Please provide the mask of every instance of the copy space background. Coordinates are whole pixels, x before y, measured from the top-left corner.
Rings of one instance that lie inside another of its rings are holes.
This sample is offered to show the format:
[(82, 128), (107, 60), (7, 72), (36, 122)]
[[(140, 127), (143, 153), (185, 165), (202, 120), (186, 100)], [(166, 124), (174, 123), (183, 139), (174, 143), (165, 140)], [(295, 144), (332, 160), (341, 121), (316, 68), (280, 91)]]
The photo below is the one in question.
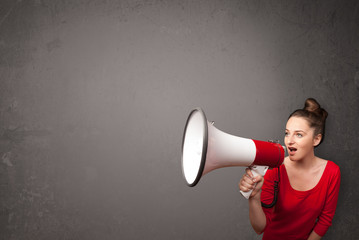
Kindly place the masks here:
[(1, 0), (0, 8), (0, 239), (7, 239), (230, 239), (260, 239), (250, 227), (247, 202), (239, 194), (237, 184), (243, 173), (243, 168), (225, 168), (210, 173), (194, 188), (187, 187), (181, 173), (181, 144), (184, 125), (190, 110), (196, 107), (202, 107), (210, 121), (215, 121), (217, 128), (234, 135), (261, 140), (278, 139), (283, 143), (284, 129), (287, 117), (294, 109), (302, 108), (306, 97), (315, 97), (329, 113), (326, 140), (316, 151), (319, 156), (332, 160), (341, 167), (342, 181), (337, 211), (333, 223), (325, 239), (356, 239), (359, 234), (358, 148), (359, 86), (359, 1), (322, 0), (318, 1), (270, 1), (220, 0), (178, 1), (136, 0), (101, 1)]

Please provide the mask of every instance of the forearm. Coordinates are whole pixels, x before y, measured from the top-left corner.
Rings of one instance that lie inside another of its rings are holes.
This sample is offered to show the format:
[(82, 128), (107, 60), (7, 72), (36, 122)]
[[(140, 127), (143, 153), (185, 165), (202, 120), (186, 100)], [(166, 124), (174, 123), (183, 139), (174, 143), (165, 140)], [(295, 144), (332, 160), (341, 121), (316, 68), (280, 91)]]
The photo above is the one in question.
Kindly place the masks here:
[(318, 235), (318, 234), (313, 231), (312, 231), (308, 239), (309, 240), (318, 240), (322, 239), (322, 237)]
[(266, 217), (262, 208), (260, 198), (260, 194), (256, 194), (258, 195), (251, 198), (248, 200), (249, 206), (249, 216), (251, 224), (253, 228), (257, 234), (261, 234), (263, 231), (266, 225)]

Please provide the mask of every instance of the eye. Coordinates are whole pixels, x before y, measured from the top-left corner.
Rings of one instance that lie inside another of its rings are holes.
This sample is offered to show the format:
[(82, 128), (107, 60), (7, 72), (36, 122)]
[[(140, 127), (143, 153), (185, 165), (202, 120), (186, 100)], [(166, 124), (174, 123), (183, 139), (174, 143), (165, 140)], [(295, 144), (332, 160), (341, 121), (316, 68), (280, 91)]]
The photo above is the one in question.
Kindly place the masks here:
[(288, 137), (289, 135), (289, 133), (287, 132), (285, 132), (285, 137)]
[(304, 136), (300, 133), (298, 133), (295, 135), (299, 138), (300, 138)]

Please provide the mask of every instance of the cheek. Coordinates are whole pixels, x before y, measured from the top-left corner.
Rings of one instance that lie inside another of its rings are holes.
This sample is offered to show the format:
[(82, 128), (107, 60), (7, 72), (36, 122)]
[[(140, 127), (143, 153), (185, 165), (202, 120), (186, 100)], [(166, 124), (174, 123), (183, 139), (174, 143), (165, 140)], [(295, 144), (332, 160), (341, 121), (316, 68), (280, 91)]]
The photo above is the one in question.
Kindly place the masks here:
[(313, 148), (313, 143), (312, 139), (308, 139), (310, 138), (306, 139), (303, 139), (303, 141), (301, 141), (301, 147), (302, 147), (309, 150), (309, 149)]

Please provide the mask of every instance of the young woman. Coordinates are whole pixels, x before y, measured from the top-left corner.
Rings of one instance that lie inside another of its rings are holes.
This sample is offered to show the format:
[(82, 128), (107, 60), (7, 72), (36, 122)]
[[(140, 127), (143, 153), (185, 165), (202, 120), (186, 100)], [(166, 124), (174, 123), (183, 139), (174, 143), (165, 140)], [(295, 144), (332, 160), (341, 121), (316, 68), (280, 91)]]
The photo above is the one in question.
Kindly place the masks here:
[[(246, 169), (246, 173), (239, 183), (240, 190), (245, 191), (253, 190), (249, 200), (249, 215), (251, 224), (256, 233), (260, 234), (263, 233), (263, 240), (276, 239), (310, 239), (308, 240), (320, 239), (326, 232), (330, 226), (335, 212), (337, 203), (340, 183), (340, 169), (334, 162), (322, 159), (314, 155), (314, 150), (324, 139), (325, 121), (328, 114), (318, 103), (315, 99), (310, 98), (306, 100), (304, 108), (294, 111), (289, 117), (286, 125), (285, 136), (284, 140), (289, 156), (285, 158), (284, 163), (278, 168), (268, 170), (263, 179), (261, 176), (254, 177), (249, 169)], [(274, 207), (270, 208), (262, 207), (261, 202), (265, 204), (271, 203), (273, 199), (274, 185), (276, 181), (279, 181), (279, 186), (278, 199)]]

